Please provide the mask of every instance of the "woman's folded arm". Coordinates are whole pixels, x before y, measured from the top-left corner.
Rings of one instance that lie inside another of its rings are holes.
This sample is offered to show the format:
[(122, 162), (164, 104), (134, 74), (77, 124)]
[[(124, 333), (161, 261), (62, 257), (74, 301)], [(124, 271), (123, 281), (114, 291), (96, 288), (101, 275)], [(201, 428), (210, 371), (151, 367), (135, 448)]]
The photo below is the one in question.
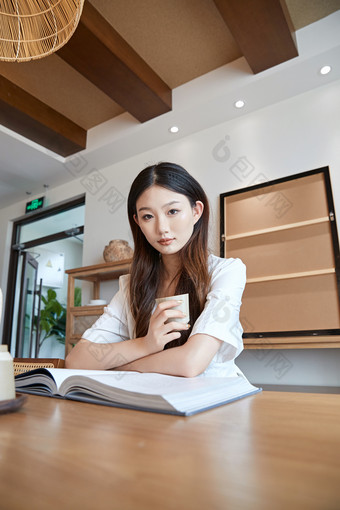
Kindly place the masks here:
[(123, 364), (131, 362), (137, 359), (142, 358), (151, 354), (150, 345), (142, 338), (111, 343), (97, 343), (82, 338), (76, 345), (68, 355), (65, 361), (66, 368), (77, 369), (82, 369), (105, 370), (114, 368)]
[(117, 370), (122, 370), (144, 372), (156, 372), (168, 375), (187, 377), (194, 377), (202, 373), (208, 366), (221, 345), (222, 341), (208, 335), (202, 334), (197, 334), (190, 337), (184, 345), (165, 350), (152, 354), (115, 368)]

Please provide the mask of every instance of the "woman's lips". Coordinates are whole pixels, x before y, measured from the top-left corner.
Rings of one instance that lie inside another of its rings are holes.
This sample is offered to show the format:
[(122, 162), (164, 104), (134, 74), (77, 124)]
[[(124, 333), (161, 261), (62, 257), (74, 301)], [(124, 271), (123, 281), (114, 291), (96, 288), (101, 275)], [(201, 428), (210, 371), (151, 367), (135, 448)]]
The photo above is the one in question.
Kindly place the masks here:
[(159, 244), (164, 245), (170, 245), (174, 239), (174, 238), (169, 238), (165, 239), (160, 239), (158, 242)]

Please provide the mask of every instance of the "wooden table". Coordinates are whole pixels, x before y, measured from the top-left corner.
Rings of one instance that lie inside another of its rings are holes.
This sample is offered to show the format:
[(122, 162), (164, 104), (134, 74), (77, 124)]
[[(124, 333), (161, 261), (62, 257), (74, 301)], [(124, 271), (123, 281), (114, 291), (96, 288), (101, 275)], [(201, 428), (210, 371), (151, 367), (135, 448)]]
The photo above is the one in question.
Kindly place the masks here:
[(113, 408), (36, 396), (29, 396), (23, 408), (14, 414), (0, 415), (0, 510), (98, 509), (187, 510), (281, 510), (340, 510), (340, 396), (335, 395), (270, 392), (264, 392), (198, 415), (186, 418)]

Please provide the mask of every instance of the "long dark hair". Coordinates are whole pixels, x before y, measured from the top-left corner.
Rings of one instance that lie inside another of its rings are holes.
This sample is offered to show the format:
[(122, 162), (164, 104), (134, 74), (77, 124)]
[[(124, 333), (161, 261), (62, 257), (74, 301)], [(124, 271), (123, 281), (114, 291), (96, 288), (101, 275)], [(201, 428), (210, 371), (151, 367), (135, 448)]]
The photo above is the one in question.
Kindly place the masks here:
[[(132, 184), (128, 198), (128, 216), (134, 240), (134, 252), (131, 269), (130, 285), (129, 289), (130, 293), (131, 312), (135, 321), (135, 331), (136, 337), (141, 337), (146, 335), (161, 276), (161, 260), (159, 252), (150, 245), (134, 219), (134, 215), (137, 215), (136, 204), (138, 199), (144, 191), (153, 185), (157, 185), (186, 196), (193, 208), (198, 200), (204, 204), (204, 209), (201, 217), (196, 223), (191, 237), (180, 253), (181, 267), (175, 294), (189, 293), (190, 313), (190, 323), (193, 324), (203, 310), (206, 298), (210, 285), (210, 277), (208, 269), (208, 239), (209, 203), (206, 195), (200, 184), (182, 167), (176, 164), (165, 162), (147, 167), (141, 171)], [(191, 331), (192, 325), (189, 330), (182, 333), (179, 339), (168, 343), (165, 348), (173, 347), (185, 343)]]

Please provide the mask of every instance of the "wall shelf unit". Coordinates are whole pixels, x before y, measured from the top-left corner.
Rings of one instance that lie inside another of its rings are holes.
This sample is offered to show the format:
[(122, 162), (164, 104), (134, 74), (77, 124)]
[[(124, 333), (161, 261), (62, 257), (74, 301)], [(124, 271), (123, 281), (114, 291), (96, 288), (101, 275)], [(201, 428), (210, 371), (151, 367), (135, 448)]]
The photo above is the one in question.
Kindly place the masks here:
[(240, 257), (247, 266), (247, 283), (243, 298), (240, 318), (244, 329), (244, 343), (246, 348), (309, 348), (340, 347), (340, 266), (339, 243), (328, 167), (327, 167), (219, 195), (220, 197), (221, 229), (221, 257)]
[(92, 282), (93, 286), (93, 299), (100, 299), (100, 286), (101, 282), (105, 281), (118, 279), (121, 275), (128, 273), (131, 265), (131, 259), (120, 261), (89, 266), (67, 270), (68, 278), (67, 322), (66, 323), (65, 358), (72, 348), (80, 339), (85, 330), (92, 325), (95, 321), (103, 312), (105, 305), (95, 306), (90, 305), (84, 306), (74, 306), (74, 300), (75, 280), (80, 280)]
[(278, 232), (284, 230), (289, 230), (294, 228), (298, 228), (311, 225), (315, 225), (321, 223), (326, 223), (329, 221), (329, 217), (323, 217), (321, 218), (317, 218), (310, 220), (299, 222), (283, 225), (273, 227), (249, 232), (244, 232), (240, 234), (237, 234), (226, 236), (222, 233), (222, 238), (226, 241), (230, 241), (236, 239), (240, 239), (248, 237), (266, 234), (273, 232)]

